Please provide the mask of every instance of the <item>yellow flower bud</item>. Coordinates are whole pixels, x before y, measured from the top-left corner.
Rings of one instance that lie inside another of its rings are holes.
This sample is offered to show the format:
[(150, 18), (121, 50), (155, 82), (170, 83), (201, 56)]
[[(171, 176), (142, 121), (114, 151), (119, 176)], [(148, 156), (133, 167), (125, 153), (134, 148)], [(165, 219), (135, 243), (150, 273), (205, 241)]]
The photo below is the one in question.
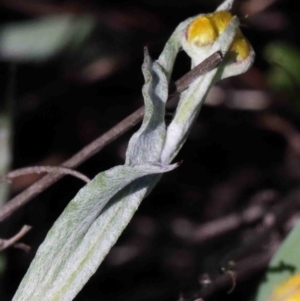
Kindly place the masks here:
[[(216, 40), (223, 32), (232, 19), (233, 18), (232, 14), (228, 11), (219, 11), (214, 13), (201, 16), (192, 22), (189, 26), (186, 33), (186, 38), (188, 42), (193, 44), (198, 47), (206, 46), (214, 43)], [(239, 29), (229, 50), (229, 54), (233, 55), (236, 61), (240, 61), (245, 59), (249, 56), (251, 48), (249, 43)]]
[(296, 274), (284, 282), (275, 289), (269, 301), (299, 301), (300, 299), (300, 274)]
[(212, 44), (216, 39), (218, 35), (211, 21), (208, 17), (203, 16), (197, 19), (193, 22), (190, 25), (187, 32), (187, 40), (192, 43), (193, 43), (199, 47), (209, 45), (207, 44)]

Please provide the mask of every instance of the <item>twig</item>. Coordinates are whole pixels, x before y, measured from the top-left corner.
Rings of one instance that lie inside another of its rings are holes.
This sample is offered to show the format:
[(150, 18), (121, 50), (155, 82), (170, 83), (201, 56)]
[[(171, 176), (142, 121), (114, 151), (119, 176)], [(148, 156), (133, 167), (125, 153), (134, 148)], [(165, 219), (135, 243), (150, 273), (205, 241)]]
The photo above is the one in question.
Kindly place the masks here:
[[(244, 281), (250, 278), (254, 275), (266, 268), (267, 265), (272, 257), (273, 253), (272, 252), (269, 252), (261, 254), (261, 253), (253, 255), (242, 261), (238, 265), (236, 274), (236, 278), (240, 281)], [(201, 297), (205, 299), (217, 292), (221, 290), (232, 286), (232, 277), (227, 274), (223, 274), (218, 277), (213, 281), (211, 285), (207, 286), (201, 294)]]
[(13, 247), (21, 250), (27, 253), (31, 250), (31, 247), (23, 243), (17, 243), (13, 245)]
[(195, 79), (202, 75), (207, 73), (208, 72), (213, 69), (221, 63), (223, 59), (223, 54), (219, 51), (214, 53), (205, 60), (199, 64), (198, 65), (175, 82), (176, 88), (176, 92), (179, 93), (183, 92), (190, 84), (194, 82)]
[(8, 239), (0, 239), (0, 251), (2, 251), (13, 245), (18, 241), (30, 231), (32, 227), (27, 225), (24, 225), (20, 231), (17, 234), (12, 237)]
[(58, 166), (31, 166), (33, 167), (29, 167), (17, 169), (10, 172), (0, 177), (0, 182), (7, 181), (11, 181), (9, 180), (23, 175), (25, 175), (35, 173), (39, 174), (40, 173), (51, 173), (63, 175), (71, 175), (75, 177), (80, 179), (85, 182), (87, 183), (91, 180), (88, 177), (81, 173), (72, 169), (64, 167)]
[[(61, 166), (69, 168), (74, 168), (91, 157), (102, 149), (107, 145), (122, 135), (142, 120), (144, 112), (144, 108), (143, 106), (137, 110), (101, 136), (85, 147), (72, 157), (63, 163)], [(64, 176), (61, 174), (48, 174), (33, 184), (21, 193), (2, 206), (0, 208), (0, 223), (9, 217), (17, 210), (26, 204), (34, 197), (54, 183)], [(197, 70), (196, 75), (194, 69), (189, 72), (175, 83), (177, 92), (179, 93), (186, 89), (189, 84), (198, 77), (213, 69), (221, 63), (223, 59), (221, 52), (215, 52), (204, 61), (194, 68)]]
[(276, 192), (271, 190), (266, 190), (251, 197), (249, 201), (250, 205), (243, 210), (239, 212), (235, 212), (219, 218), (210, 221), (203, 224), (196, 225), (191, 234), (191, 238), (192, 242), (197, 243), (202, 243), (206, 242), (210, 240), (217, 239), (223, 235), (227, 235), (234, 231), (258, 222), (270, 211), (270, 203), (272, 203), (279, 198)]
[(229, 215), (198, 226), (193, 232), (193, 236), (192, 240), (196, 243), (202, 243), (206, 241), (211, 239), (215, 239), (219, 237), (235, 230), (246, 225), (256, 222), (264, 216), (266, 212), (266, 206), (262, 205), (252, 205), (240, 213), (234, 213)]
[(262, 1), (258, 0), (252, 0), (245, 2), (241, 7), (241, 13), (247, 15), (252, 15), (250, 16), (256, 15), (263, 12), (264, 11), (269, 7), (274, 4), (278, 0), (266, 0)]
[(236, 286), (236, 282), (237, 274), (235, 271), (225, 271), (224, 273), (229, 275), (232, 281), (232, 285), (228, 292), (227, 293), (227, 294), (231, 294), (234, 290)]
[(258, 250), (261, 250), (263, 246), (265, 246), (270, 249), (274, 249), (270, 240), (271, 235), (276, 233), (279, 229), (283, 230), (283, 226), (289, 221), (293, 213), (297, 212), (300, 207), (300, 190), (295, 190), (290, 193), (286, 196), (276, 202), (276, 205), (265, 214), (264, 221), (262, 228), (250, 237), (249, 236), (242, 246), (228, 254), (226, 257), (236, 262), (243, 258), (249, 256)]

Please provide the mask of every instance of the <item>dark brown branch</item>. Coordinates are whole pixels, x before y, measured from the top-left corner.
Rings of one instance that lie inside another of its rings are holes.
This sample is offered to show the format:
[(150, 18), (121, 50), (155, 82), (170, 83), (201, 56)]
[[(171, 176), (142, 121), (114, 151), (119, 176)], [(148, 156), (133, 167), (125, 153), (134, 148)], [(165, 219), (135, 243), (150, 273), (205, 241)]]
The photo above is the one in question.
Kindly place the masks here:
[(31, 166), (33, 167), (29, 167), (17, 169), (10, 172), (0, 177), (0, 182), (7, 181), (9, 181), (14, 178), (25, 175), (35, 173), (39, 174), (42, 173), (50, 173), (64, 175), (71, 175), (87, 183), (91, 180), (88, 177), (81, 173), (72, 169), (64, 167), (58, 166)]
[(2, 251), (5, 249), (14, 245), (23, 237), (30, 231), (32, 227), (27, 225), (24, 225), (20, 231), (15, 235), (12, 237), (8, 239), (0, 239), (0, 251)]
[(213, 69), (221, 63), (223, 59), (223, 56), (221, 52), (215, 52), (205, 60), (183, 76), (175, 82), (176, 87), (176, 91), (177, 93), (181, 93), (182, 92), (200, 76), (207, 73), (208, 72)]
[(266, 210), (265, 206), (259, 205), (252, 205), (240, 213), (234, 213), (229, 215), (207, 223), (199, 226), (194, 230), (193, 235), (193, 242), (202, 243), (206, 241), (211, 239), (215, 239), (221, 236), (237, 229), (244, 226), (255, 222), (262, 218), (266, 214)]
[[(141, 107), (116, 125), (101, 136), (85, 147), (72, 157), (63, 163), (61, 166), (68, 168), (74, 168), (85, 161), (105, 147), (107, 145), (115, 140), (141, 121), (144, 113), (144, 107)], [(61, 174), (49, 174), (44, 177), (33, 184), (21, 193), (12, 199), (7, 203), (0, 207), (0, 222), (1, 222), (8, 218), (17, 210), (26, 204), (34, 197), (64, 176)], [(222, 62), (223, 58), (221, 52), (216, 52), (185, 75), (175, 83), (176, 87), (176, 92), (180, 93), (186, 89), (191, 82), (200, 76), (215, 68)]]
[[(267, 252), (265, 253), (261, 253), (253, 255), (244, 260), (240, 262), (237, 266), (236, 278), (238, 282), (244, 281), (250, 278), (254, 275), (266, 268), (273, 254), (272, 252)], [(212, 284), (207, 286), (202, 293), (201, 297), (205, 300), (210, 296), (219, 291), (225, 289), (232, 287), (232, 278), (229, 274), (224, 274), (216, 278), (212, 283)]]

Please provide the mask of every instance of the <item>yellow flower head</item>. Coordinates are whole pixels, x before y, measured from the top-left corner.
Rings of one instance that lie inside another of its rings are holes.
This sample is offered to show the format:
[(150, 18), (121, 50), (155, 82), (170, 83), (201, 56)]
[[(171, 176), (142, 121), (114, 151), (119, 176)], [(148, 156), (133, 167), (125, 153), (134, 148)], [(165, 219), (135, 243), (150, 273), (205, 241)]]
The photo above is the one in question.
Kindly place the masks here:
[(255, 57), (255, 53), (250, 43), (244, 36), (239, 28), (239, 21), (237, 17), (233, 15), (230, 11), (232, 7), (234, 0), (224, 0), (224, 2), (217, 8), (215, 12), (208, 14), (200, 14), (181, 23), (178, 29), (178, 35), (180, 38), (180, 44), (183, 49), (191, 59), (191, 68), (193, 68), (202, 62), (215, 52), (219, 51), (225, 58), (222, 63), (215, 78), (215, 81), (246, 72), (251, 66)]
[[(186, 40), (190, 43), (197, 47), (204, 47), (213, 44), (216, 40), (223, 32), (232, 19), (233, 18), (232, 14), (228, 11), (217, 11), (217, 12), (200, 16), (191, 23), (187, 29), (186, 34)], [(240, 30), (238, 29), (235, 37), (229, 50), (229, 53), (233, 54), (236, 61), (240, 61), (245, 59), (249, 56), (251, 47), (249, 42), (246, 39)]]
[(300, 274), (296, 274), (284, 282), (275, 289), (269, 301), (300, 301)]

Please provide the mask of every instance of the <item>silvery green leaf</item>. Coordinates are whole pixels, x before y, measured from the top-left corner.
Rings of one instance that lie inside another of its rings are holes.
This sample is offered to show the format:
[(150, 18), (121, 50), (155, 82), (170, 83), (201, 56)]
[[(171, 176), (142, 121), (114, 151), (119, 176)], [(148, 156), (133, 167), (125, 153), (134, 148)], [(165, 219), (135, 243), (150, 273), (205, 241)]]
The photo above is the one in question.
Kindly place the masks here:
[[(166, 77), (158, 62), (152, 63), (146, 51), (143, 68), (145, 83), (143, 90), (145, 102), (145, 117), (141, 128), (132, 138), (129, 144), (127, 155), (127, 165), (116, 167), (100, 174), (82, 189), (70, 203), (49, 232), (44, 242), (40, 247), (13, 301), (68, 301), (73, 299), (96, 270), (129, 221), (147, 192), (151, 188), (155, 185), (158, 179), (158, 174), (172, 170), (178, 165), (164, 166), (158, 163), (162, 149), (165, 135), (164, 114), (165, 110), (164, 105), (167, 99), (168, 87)], [(153, 162), (149, 165), (142, 162)]]
[(140, 128), (132, 137), (129, 143), (126, 155), (126, 164), (130, 165), (134, 164), (138, 164), (142, 162), (160, 162), (160, 157), (164, 142), (166, 129), (164, 120), (165, 114), (165, 106), (168, 96), (168, 82), (165, 74), (158, 62), (152, 62), (147, 50), (146, 48), (144, 62), (142, 69), (145, 80), (145, 84), (142, 89), (145, 106), (145, 112), (142, 124)]
[(76, 48), (87, 36), (91, 31), (95, 24), (95, 21), (89, 17), (78, 17), (67, 15), (62, 16), (55, 16), (37, 20), (20, 22), (7, 25), (0, 27), (0, 59), (20, 62), (35, 61), (43, 61), (57, 55), (67, 47)]
[[(104, 257), (102, 250), (103, 245), (111, 247), (110, 242), (111, 240), (115, 241), (114, 233), (110, 232), (104, 237), (98, 234), (106, 230), (107, 225), (103, 225), (103, 228), (98, 228), (99, 224), (101, 225), (101, 213), (106, 205), (105, 211), (109, 210), (110, 206), (122, 202), (125, 197), (129, 196), (132, 192), (132, 188), (128, 185), (138, 179), (147, 175), (161, 173), (169, 171), (176, 167), (176, 165), (167, 166), (163, 166), (159, 164), (144, 164), (133, 166), (118, 166), (97, 175), (93, 180), (80, 190), (73, 200), (72, 200), (50, 230), (45, 240), (38, 250), (36, 255), (13, 300), (16, 301), (45, 301), (72, 300), (85, 283), (96, 270), (100, 263), (96, 260)], [(110, 223), (114, 218), (114, 216), (110, 216)], [(114, 222), (119, 223), (115, 218)]]
[[(193, 123), (199, 112), (208, 91), (213, 83), (215, 83), (220, 77), (219, 73), (222, 73), (222, 66), (214, 69), (194, 81), (186, 91), (182, 93), (180, 99), (174, 118), (168, 128), (165, 144), (162, 154), (162, 162), (166, 163), (171, 161), (176, 155), (185, 141)], [(220, 50), (224, 54), (226, 54), (235, 36), (239, 23), (238, 19), (235, 16), (224, 31), (218, 38), (212, 46), (210, 52), (208, 52), (208, 56), (213, 53)]]
[[(278, 286), (284, 282), (289, 278), (294, 275), (300, 273), (300, 263), (299, 259), (300, 247), (300, 222), (298, 222), (291, 232), (283, 242), (278, 250), (273, 257), (270, 263), (267, 271), (265, 277), (261, 283), (255, 298), (255, 301), (265, 301), (269, 300), (273, 292)], [(291, 299), (285, 299), (288, 300), (292, 300), (292, 296)]]

